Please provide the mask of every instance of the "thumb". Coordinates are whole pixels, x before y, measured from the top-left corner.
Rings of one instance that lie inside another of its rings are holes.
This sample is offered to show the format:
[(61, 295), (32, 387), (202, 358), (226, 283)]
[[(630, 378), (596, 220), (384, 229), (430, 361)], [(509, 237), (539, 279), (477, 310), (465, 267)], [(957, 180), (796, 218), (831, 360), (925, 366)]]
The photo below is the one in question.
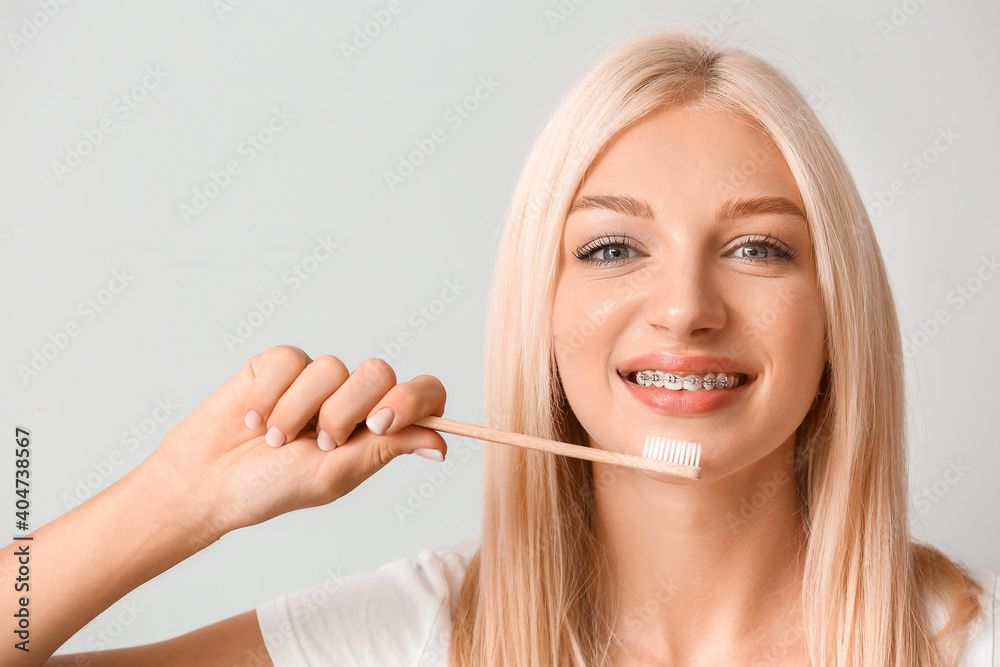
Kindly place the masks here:
[(325, 453), (324, 460), (328, 465), (323, 466), (323, 474), (326, 479), (328, 489), (337, 497), (343, 496), (398, 456), (412, 454), (442, 463), (447, 453), (447, 443), (436, 431), (419, 426), (409, 425), (387, 435), (375, 435), (364, 424), (360, 424), (345, 444), (338, 446), (333, 450)]
[(437, 431), (419, 426), (409, 425), (390, 434), (384, 435), (371, 434), (367, 445), (369, 461), (373, 464), (382, 467), (394, 458), (401, 455), (412, 454), (438, 462), (442, 462), (447, 454), (447, 443)]

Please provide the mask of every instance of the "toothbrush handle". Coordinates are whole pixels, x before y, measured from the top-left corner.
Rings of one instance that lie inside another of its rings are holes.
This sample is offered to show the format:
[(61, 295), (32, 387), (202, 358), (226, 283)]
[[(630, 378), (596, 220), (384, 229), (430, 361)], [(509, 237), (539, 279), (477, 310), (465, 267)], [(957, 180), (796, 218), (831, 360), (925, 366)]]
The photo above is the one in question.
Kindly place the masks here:
[(434, 416), (426, 416), (414, 421), (415, 425), (436, 430), (486, 441), (543, 451), (571, 457), (657, 472), (665, 473), (689, 479), (701, 479), (701, 468), (590, 447), (585, 447), (537, 437), (503, 431)]

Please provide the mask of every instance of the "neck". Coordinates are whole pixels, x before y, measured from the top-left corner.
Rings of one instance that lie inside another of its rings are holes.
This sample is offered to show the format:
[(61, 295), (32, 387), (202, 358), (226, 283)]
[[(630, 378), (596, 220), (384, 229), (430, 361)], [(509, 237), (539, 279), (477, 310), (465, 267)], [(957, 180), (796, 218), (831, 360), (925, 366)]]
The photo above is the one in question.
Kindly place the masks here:
[(663, 484), (635, 471), (616, 472), (594, 462), (596, 524), (612, 564), (608, 585), (618, 606), (615, 634), (626, 650), (681, 664), (727, 655), (747, 655), (774, 650), (775, 642), (792, 645), (788, 638), (801, 636), (800, 600), (804, 553), (803, 509), (793, 475), (794, 436), (769, 456), (722, 479), (691, 485)]

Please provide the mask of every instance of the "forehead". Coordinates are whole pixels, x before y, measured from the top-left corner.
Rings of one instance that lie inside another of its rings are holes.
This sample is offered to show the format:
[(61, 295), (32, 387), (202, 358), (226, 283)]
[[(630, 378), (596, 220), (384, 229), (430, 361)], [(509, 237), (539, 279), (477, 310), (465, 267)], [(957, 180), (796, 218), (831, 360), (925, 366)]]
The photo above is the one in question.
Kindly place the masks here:
[(784, 196), (802, 206), (795, 181), (782, 155), (765, 131), (748, 117), (725, 111), (679, 106), (647, 115), (618, 134), (603, 149), (591, 165), (579, 189), (578, 195), (613, 194), (639, 195), (663, 212), (682, 212), (688, 208), (716, 208), (734, 197), (751, 196)]

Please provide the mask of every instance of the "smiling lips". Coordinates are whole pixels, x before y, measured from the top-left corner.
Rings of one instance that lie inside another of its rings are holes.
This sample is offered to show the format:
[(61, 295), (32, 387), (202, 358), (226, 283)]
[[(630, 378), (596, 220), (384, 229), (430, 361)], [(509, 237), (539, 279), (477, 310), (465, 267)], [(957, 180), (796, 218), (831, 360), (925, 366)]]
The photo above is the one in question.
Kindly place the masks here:
[(693, 374), (674, 373), (658, 371), (639, 371), (628, 375), (626, 379), (646, 387), (664, 387), (671, 390), (684, 390), (691, 391), (734, 388), (744, 381), (746, 377), (743, 373), (728, 374), (720, 372), (697, 375)]
[(757, 377), (751, 369), (728, 357), (676, 355), (654, 353), (627, 360), (618, 368), (618, 373), (630, 393), (641, 402), (659, 412), (666, 414), (701, 414), (726, 407), (741, 399)]

